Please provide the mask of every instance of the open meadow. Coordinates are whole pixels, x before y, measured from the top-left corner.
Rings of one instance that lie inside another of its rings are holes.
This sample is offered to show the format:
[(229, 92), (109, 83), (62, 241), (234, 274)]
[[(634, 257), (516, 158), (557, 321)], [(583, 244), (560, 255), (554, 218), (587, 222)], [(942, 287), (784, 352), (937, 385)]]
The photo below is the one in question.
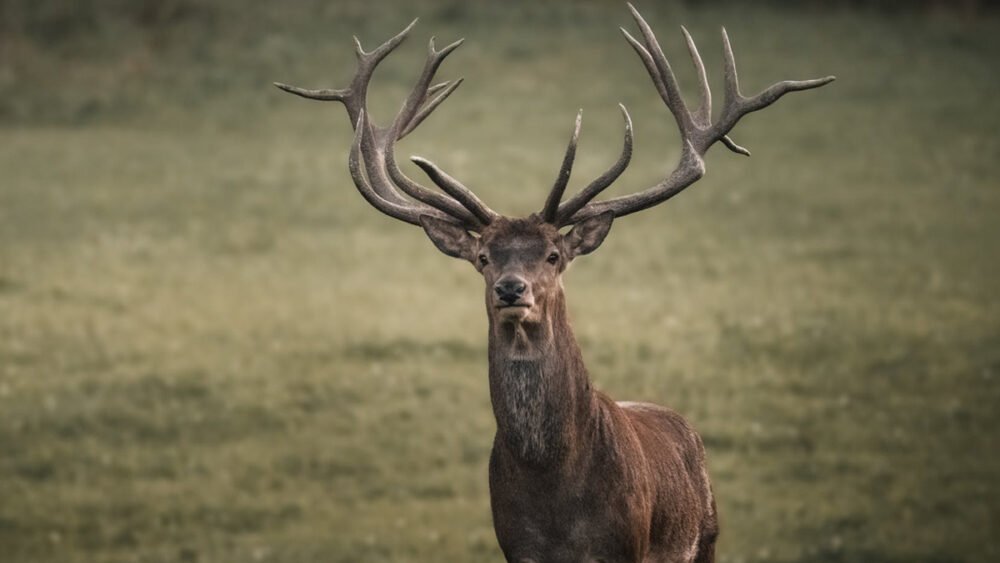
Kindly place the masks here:
[[(526, 214), (539, 209), (555, 175), (578, 107), (585, 111), (572, 191), (603, 171), (621, 149), (620, 101), (635, 119), (636, 153), (612, 195), (647, 187), (673, 168), (679, 151), (675, 126), (617, 26), (633, 27), (623, 2), (299, 2), (243, 3), (11, 1), (0, 27), (0, 560), (7, 562), (501, 562), (490, 519), (486, 466), (494, 428), (486, 376), (486, 326), (481, 278), (468, 264), (441, 256), (420, 230), (389, 219), (364, 203), (346, 172), (351, 130), (341, 107), (291, 97), (270, 86), (274, 80), (311, 87), (343, 87), (353, 68), (352, 33), (371, 48), (421, 16), (409, 42), (385, 62), (371, 90), (376, 120), (392, 116), (419, 71), (427, 38), (467, 40), (439, 72), (443, 79), (465, 76), (465, 83), (397, 152), (430, 157), (504, 214)], [(838, 76), (823, 89), (791, 95), (739, 124), (732, 137), (754, 153), (749, 160), (719, 148), (708, 153), (706, 178), (664, 206), (620, 220), (598, 253), (579, 259), (565, 277), (571, 315), (595, 384), (615, 398), (656, 401), (682, 412), (704, 436), (721, 519), (719, 559), (724, 562), (984, 562), (1000, 560), (1000, 255), (1000, 15), (801, 8), (726, 3), (708, 8), (640, 2), (690, 97), (696, 92), (679, 25), (686, 25), (700, 45), (716, 93), (723, 91), (719, 25), (727, 25), (747, 94), (778, 80)]]

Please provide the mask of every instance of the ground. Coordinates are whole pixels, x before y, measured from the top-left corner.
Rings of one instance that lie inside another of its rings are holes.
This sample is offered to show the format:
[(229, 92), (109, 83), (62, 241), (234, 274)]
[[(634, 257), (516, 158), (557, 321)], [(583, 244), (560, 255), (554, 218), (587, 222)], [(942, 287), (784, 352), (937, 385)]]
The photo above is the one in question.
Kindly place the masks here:
[[(482, 281), (470, 266), (440, 255), (418, 229), (387, 219), (362, 202), (346, 172), (349, 126), (340, 107), (290, 97), (268, 85), (273, 80), (312, 86), (343, 86), (352, 66), (350, 33), (372, 46), (422, 15), (411, 42), (389, 60), (373, 89), (374, 117), (386, 121), (418, 71), (427, 37), (468, 39), (441, 72), (467, 82), (398, 152), (431, 157), (501, 212), (524, 215), (541, 207), (579, 107), (586, 110), (574, 186), (581, 186), (614, 160), (620, 141), (619, 100), (632, 110), (637, 136), (634, 164), (612, 193), (646, 188), (672, 168), (679, 150), (671, 120), (616, 26), (630, 26), (625, 8), (612, 3), (445, 6), (424, 2), (379, 11), (365, 3), (272, 5), (249, 11), (222, 1), (211, 9), (183, 2), (160, 20), (101, 20), (86, 29), (33, 27), (4, 38), (0, 89), (0, 543), (6, 561), (333, 561), (501, 561), (489, 518), (486, 465), (494, 427), (487, 389)], [(722, 79), (717, 26), (728, 28), (747, 93), (781, 79), (838, 75), (838, 81), (820, 90), (791, 95), (739, 125), (733, 137), (754, 153), (749, 159), (716, 148), (707, 156), (707, 177), (664, 206), (617, 221), (601, 250), (574, 263), (565, 280), (574, 324), (596, 385), (617, 399), (655, 401), (680, 411), (703, 433), (721, 518), (721, 562), (990, 561), (998, 559), (1000, 390), (1000, 220), (997, 73), (1000, 21), (989, 13), (973, 21), (953, 14), (640, 6), (655, 27), (687, 91), (693, 86), (677, 24), (686, 24), (700, 44), (715, 85)]]

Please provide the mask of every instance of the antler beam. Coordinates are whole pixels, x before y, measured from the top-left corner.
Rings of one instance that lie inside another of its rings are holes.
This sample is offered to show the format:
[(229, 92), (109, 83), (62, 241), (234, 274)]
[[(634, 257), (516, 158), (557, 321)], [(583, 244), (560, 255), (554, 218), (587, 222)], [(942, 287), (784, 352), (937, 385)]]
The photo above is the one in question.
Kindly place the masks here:
[(358, 38), (354, 38), (358, 67), (348, 88), (312, 90), (275, 82), (281, 90), (309, 99), (342, 102), (356, 131), (349, 162), (352, 178), (363, 197), (378, 210), (394, 218), (420, 226), (420, 215), (429, 215), (459, 223), (471, 230), (479, 230), (498, 216), (478, 199), (470, 190), (425, 159), (413, 159), (446, 194), (434, 192), (409, 179), (397, 166), (394, 154), (394, 143), (414, 131), (462, 82), (462, 78), (432, 85), (435, 74), (446, 57), (461, 45), (464, 40), (459, 40), (437, 51), (433, 37), (429, 42), (426, 62), (418, 80), (390, 125), (381, 128), (374, 123), (367, 109), (367, 92), (372, 77), (379, 63), (404, 41), (418, 20), (414, 20), (401, 32), (370, 52), (364, 50)]
[[(688, 110), (670, 65), (649, 25), (630, 3), (629, 8), (642, 36), (641, 42), (622, 27), (622, 32), (643, 63), (658, 93), (674, 117), (681, 135), (682, 147), (680, 162), (673, 172), (659, 183), (643, 191), (599, 202), (588, 203), (610, 184), (620, 171), (608, 182), (595, 182), (568, 201), (560, 206), (552, 222), (560, 226), (574, 223), (608, 211), (613, 211), (616, 217), (636, 212), (656, 205), (672, 197), (702, 177), (705, 171), (703, 157), (712, 145), (720, 141), (733, 152), (749, 156), (750, 152), (733, 141), (728, 134), (743, 116), (767, 107), (787, 93), (820, 87), (833, 81), (833, 76), (812, 80), (779, 82), (750, 98), (743, 96), (740, 91), (734, 57), (728, 36), (723, 27), (722, 34), (725, 61), (724, 72), (724, 103), (719, 119), (712, 124), (712, 98), (703, 61), (691, 36), (685, 28), (681, 28), (698, 77), (700, 105), (694, 112)], [(631, 128), (629, 123), (626, 135), (626, 153), (631, 152)], [(623, 154), (623, 159), (626, 165), (629, 159)]]

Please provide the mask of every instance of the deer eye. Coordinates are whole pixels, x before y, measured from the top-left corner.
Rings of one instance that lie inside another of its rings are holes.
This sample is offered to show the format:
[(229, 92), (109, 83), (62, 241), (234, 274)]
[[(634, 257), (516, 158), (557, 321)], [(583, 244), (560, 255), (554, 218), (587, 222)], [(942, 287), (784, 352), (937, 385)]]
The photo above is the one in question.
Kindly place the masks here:
[(480, 254), (478, 258), (479, 262), (479, 264), (483, 267), (484, 267), (490, 262), (485, 254)]
[(559, 254), (555, 252), (553, 252), (548, 256), (547, 261), (550, 264), (555, 265), (559, 260)]

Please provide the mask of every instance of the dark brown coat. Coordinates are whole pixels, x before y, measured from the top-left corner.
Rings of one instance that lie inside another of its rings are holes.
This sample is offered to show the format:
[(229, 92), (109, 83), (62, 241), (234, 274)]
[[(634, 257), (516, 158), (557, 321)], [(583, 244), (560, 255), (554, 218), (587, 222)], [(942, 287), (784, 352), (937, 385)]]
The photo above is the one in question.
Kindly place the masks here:
[(559, 268), (536, 268), (551, 248), (571, 256), (566, 239), (537, 220), (506, 220), (481, 240), (479, 251), (488, 254), (487, 288), (505, 276), (516, 275), (530, 283), (525, 295), (541, 313), (527, 319), (506, 313), (488, 291), (487, 306), (490, 318), (489, 355), (490, 390), (497, 427), (490, 463), (490, 489), (495, 531), (508, 562), (671, 562), (712, 561), (718, 526), (701, 440), (681, 416), (668, 409), (647, 403), (616, 403), (592, 387), (568, 319)]

